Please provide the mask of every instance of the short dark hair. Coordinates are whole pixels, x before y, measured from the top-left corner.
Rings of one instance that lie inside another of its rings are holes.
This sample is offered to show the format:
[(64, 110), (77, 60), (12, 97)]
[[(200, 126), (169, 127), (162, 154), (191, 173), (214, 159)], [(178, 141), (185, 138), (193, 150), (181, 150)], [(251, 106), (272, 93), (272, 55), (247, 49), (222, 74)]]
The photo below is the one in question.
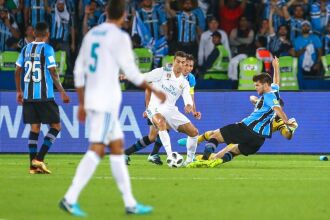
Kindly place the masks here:
[(112, 20), (117, 20), (121, 18), (124, 15), (125, 11), (125, 0), (110, 0), (107, 6), (107, 10), (108, 18)]
[(195, 60), (193, 55), (191, 54), (186, 54), (186, 60), (193, 61)]
[(268, 73), (259, 73), (261, 74), (254, 75), (253, 78), (253, 82), (258, 82), (258, 81), (262, 83), (262, 84), (267, 83), (269, 85), (271, 85), (272, 78), (271, 77)]
[(49, 30), (47, 23), (43, 22), (40, 22), (36, 24), (34, 32), (36, 37), (45, 37), (47, 33)]
[(186, 57), (186, 53), (182, 51), (177, 51), (174, 56), (174, 60), (176, 57)]

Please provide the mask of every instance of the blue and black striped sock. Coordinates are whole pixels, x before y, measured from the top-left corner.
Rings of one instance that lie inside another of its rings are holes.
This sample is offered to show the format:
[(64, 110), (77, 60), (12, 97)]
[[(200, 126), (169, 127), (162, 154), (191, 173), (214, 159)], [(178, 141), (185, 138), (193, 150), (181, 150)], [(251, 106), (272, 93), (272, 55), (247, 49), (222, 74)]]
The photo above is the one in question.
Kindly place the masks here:
[(56, 139), (57, 136), (59, 132), (58, 130), (54, 128), (50, 128), (49, 132), (47, 134), (44, 138), (44, 141), (40, 150), (37, 156), (37, 160), (42, 161), (43, 161), (45, 156), (52, 145)]
[(37, 155), (37, 149), (38, 139), (39, 133), (31, 132), (30, 131), (28, 142), (29, 153), (30, 161), (30, 166), (32, 169), (32, 164), (31, 164), (33, 159), (35, 159)]
[(203, 154), (203, 158), (201, 159), (205, 160), (208, 160), (211, 154), (214, 153), (215, 150), (218, 145), (218, 141), (214, 138), (211, 138), (207, 143), (205, 146), (204, 152)]
[(132, 146), (125, 150), (125, 155), (130, 155), (144, 148), (152, 143), (149, 139), (149, 137), (148, 136), (144, 136), (143, 138), (139, 140), (134, 144)]
[(223, 161), (223, 163), (228, 162), (232, 160), (234, 156), (234, 154), (230, 152), (226, 152), (222, 158), (221, 158)]

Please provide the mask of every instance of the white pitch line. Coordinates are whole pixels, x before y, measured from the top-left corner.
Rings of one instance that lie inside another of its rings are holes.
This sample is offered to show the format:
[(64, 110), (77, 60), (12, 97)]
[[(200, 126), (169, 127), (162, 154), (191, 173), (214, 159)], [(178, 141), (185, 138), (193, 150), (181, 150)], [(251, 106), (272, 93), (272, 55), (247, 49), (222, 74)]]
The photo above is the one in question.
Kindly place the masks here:
[[(216, 177), (212, 178), (200, 177), (185, 178), (181, 177), (172, 177), (168, 178), (160, 177), (140, 177), (132, 176), (131, 178), (132, 180), (151, 181), (167, 181), (171, 180), (175, 181), (177, 180), (182, 181), (182, 180), (186, 181), (188, 180), (197, 181), (201, 180), (202, 181), (211, 181), (218, 180), (216, 181), (227, 180), (245, 180), (276, 181), (297, 181), (301, 180), (312, 181), (318, 181), (322, 180), (326, 181), (330, 181), (330, 179), (328, 178), (313, 178), (309, 177), (293, 178), (289, 178), (267, 177), (260, 177), (256, 176), (244, 177)], [(48, 178), (48, 176), (52, 179), (72, 179), (72, 177), (55, 176), (51, 175), (45, 175), (45, 178)], [(33, 178), (33, 174), (30, 176), (14, 176), (6, 177), (6, 179), (12, 179)], [(92, 178), (95, 179), (101, 180), (105, 179), (110, 180), (114, 179), (113, 177), (109, 176), (96, 176)], [(35, 176), (43, 176), (41, 175), (34, 175)]]

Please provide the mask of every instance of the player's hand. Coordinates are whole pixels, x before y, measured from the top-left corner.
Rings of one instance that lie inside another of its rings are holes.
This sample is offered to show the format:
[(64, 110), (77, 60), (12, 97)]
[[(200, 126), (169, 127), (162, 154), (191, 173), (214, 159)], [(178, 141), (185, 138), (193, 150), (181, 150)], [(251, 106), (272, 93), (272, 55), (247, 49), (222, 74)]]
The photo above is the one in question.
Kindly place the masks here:
[(66, 93), (67, 92), (61, 92), (61, 98), (64, 103), (69, 103), (70, 102), (70, 98), (69, 97)]
[(164, 103), (166, 99), (166, 97), (165, 93), (161, 92), (163, 91), (154, 90), (152, 91), (155, 95), (155, 96), (161, 100), (161, 103)]
[(278, 71), (279, 67), (279, 60), (275, 55), (272, 61), (273, 68), (276, 68)]
[(16, 97), (16, 101), (17, 99), (18, 104), (22, 105), (23, 103), (23, 95), (22, 91), (18, 92), (17, 91)]
[(83, 105), (80, 104), (78, 108), (78, 120), (81, 122), (85, 122), (86, 117), (86, 113)]
[(188, 113), (186, 114), (191, 113), (193, 112), (193, 106), (189, 104), (185, 106), (184, 109), (185, 113)]
[(198, 120), (202, 119), (201, 118), (201, 114), (202, 116), (201, 112), (193, 112), (193, 116)]
[(147, 118), (147, 114), (145, 110), (143, 113), (143, 118)]

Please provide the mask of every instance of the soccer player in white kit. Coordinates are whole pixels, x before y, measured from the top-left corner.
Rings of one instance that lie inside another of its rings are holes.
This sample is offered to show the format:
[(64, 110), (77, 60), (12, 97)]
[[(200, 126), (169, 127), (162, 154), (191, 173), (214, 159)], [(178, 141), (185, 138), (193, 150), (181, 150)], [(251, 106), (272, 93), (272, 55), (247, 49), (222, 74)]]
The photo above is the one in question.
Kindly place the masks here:
[(143, 89), (151, 89), (154, 96), (164, 102), (165, 98), (165, 94), (148, 85), (139, 71), (135, 64), (134, 59), (131, 42), (129, 36), (120, 29), (125, 19), (125, 0), (111, 0), (107, 8), (108, 21), (90, 30), (84, 38), (74, 69), (75, 83), (79, 99), (78, 117), (80, 121), (85, 121), (86, 113), (89, 124), (89, 137), (90, 147), (80, 162), (77, 169), (71, 185), (60, 203), (60, 207), (64, 210), (75, 216), (86, 216), (86, 213), (81, 210), (77, 202), (80, 193), (92, 176), (101, 159), (105, 154), (105, 147), (109, 146), (111, 151), (110, 162), (112, 173), (124, 200), (127, 214), (147, 214), (152, 212), (152, 207), (137, 203), (132, 193), (130, 180), (123, 153), (123, 135), (118, 118), (119, 110), (122, 96), (119, 81), (119, 69), (124, 71), (128, 80)]
[(156, 88), (162, 91), (166, 94), (166, 101), (163, 103), (152, 93), (149, 104), (146, 111), (148, 117), (158, 129), (158, 134), (164, 147), (168, 157), (171, 157), (172, 153), (171, 141), (167, 129), (171, 128), (174, 130), (188, 135), (187, 142), (187, 158), (185, 162), (186, 164), (192, 162), (194, 158), (197, 146), (198, 131), (196, 127), (192, 124), (188, 118), (179, 111), (176, 102), (181, 95), (184, 101), (185, 107), (184, 106), (185, 113), (193, 113), (193, 101), (190, 92), (190, 85), (182, 73), (184, 70), (186, 58), (186, 53), (179, 51), (175, 55), (173, 65), (172, 67), (157, 68), (150, 72), (145, 74), (145, 79)]

